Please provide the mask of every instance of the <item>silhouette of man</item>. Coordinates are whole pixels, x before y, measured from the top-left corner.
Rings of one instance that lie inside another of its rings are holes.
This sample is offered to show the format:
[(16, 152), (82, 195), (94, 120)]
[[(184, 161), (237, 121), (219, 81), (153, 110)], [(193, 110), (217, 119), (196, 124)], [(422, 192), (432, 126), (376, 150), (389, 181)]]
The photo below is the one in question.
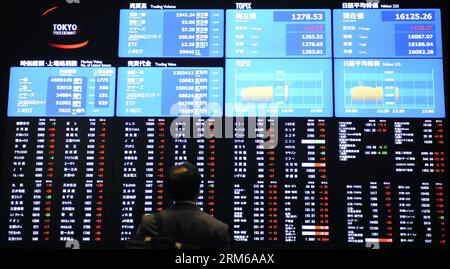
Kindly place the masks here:
[(159, 213), (144, 215), (135, 235), (130, 241), (138, 239), (149, 243), (154, 248), (189, 248), (212, 249), (221, 249), (229, 247), (229, 230), (228, 225), (201, 211), (196, 202), (200, 187), (201, 177), (196, 167), (187, 162), (180, 165), (173, 166), (169, 171), (165, 183), (166, 190), (170, 197), (175, 201), (174, 205)]

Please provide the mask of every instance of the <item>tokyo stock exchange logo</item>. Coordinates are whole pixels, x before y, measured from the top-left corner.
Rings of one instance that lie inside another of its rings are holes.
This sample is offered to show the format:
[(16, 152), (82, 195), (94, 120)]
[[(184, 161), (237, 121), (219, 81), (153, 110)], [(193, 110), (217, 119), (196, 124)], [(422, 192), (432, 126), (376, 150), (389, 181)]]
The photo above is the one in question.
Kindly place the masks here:
[[(52, 6), (43, 11), (41, 15), (41, 24), (42, 30), (40, 31), (43, 35), (44, 42), (49, 46), (57, 49), (66, 50), (73, 50), (80, 49), (87, 46), (90, 42), (89, 23), (87, 20), (89, 16), (85, 16), (85, 12), (80, 9), (78, 5), (62, 5), (60, 6)], [(81, 3), (79, 0), (67, 0), (68, 3), (75, 4)]]

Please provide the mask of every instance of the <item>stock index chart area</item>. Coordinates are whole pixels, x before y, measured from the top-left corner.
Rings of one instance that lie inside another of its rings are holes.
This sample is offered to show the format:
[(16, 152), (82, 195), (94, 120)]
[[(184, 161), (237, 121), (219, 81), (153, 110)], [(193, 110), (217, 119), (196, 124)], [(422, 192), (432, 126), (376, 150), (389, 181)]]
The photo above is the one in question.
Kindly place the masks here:
[(1, 116), (0, 248), (64, 248), (67, 241), (78, 241), (82, 249), (122, 248), (135, 232), (144, 214), (161, 211), (173, 204), (167, 193), (166, 178), (170, 167), (187, 161), (197, 166), (202, 177), (197, 204), (200, 209), (229, 225), (231, 247), (239, 249), (448, 249), (449, 128), (448, 5), (445, 1), (324, 1), (260, 1), (244, 2), (212, 0), (132, 1), (90, 0), (76, 4), (54, 0), (40, 0), (27, 4), (11, 3), (10, 42), (7, 57), (2, 61), (1, 92)]

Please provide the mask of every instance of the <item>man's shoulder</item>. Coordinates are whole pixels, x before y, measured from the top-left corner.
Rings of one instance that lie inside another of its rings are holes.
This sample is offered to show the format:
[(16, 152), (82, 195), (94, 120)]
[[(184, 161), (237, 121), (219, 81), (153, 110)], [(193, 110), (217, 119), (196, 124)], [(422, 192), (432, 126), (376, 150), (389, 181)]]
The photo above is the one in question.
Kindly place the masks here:
[(141, 225), (143, 225), (145, 227), (155, 229), (157, 228), (157, 221), (156, 217), (154, 213), (147, 213), (142, 216)]
[(225, 223), (202, 211), (197, 207), (187, 208), (188, 210), (186, 211), (186, 208), (181, 209), (177, 207), (172, 207), (162, 212), (162, 214), (166, 214), (166, 213), (170, 215), (179, 213), (178, 209), (179, 210), (181, 210), (185, 212), (189, 212), (190, 219), (193, 220), (195, 219), (207, 224), (216, 230), (228, 230), (228, 225)]
[(142, 215), (142, 220), (149, 221), (155, 221), (156, 217), (155, 219), (155, 213), (144, 213), (146, 214)]
[(155, 222), (156, 221), (155, 214), (153, 213), (147, 213), (142, 216), (142, 221), (147, 223), (151, 222)]
[(184, 210), (180, 210), (180, 208), (169, 208), (159, 213), (152, 213), (143, 215), (140, 229), (146, 231), (141, 233), (154, 235), (167, 233), (175, 238), (179, 238), (182, 233), (182, 240), (186, 240), (186, 235), (190, 235), (187, 238), (194, 237), (193, 241), (194, 241), (201, 245), (199, 242), (206, 239), (211, 248), (222, 248), (227, 247), (229, 240), (229, 226), (225, 223), (202, 211), (198, 208), (184, 208)]
[(227, 248), (229, 243), (229, 226), (225, 223), (208, 214), (204, 212), (201, 212), (201, 221), (204, 224), (199, 227), (203, 227), (205, 233), (209, 235), (217, 241), (210, 243), (214, 246), (211, 248)]
[(203, 220), (207, 221), (210, 224), (215, 228), (219, 230), (226, 230), (228, 229), (228, 225), (225, 223), (206, 213), (202, 211), (200, 211), (199, 214)]

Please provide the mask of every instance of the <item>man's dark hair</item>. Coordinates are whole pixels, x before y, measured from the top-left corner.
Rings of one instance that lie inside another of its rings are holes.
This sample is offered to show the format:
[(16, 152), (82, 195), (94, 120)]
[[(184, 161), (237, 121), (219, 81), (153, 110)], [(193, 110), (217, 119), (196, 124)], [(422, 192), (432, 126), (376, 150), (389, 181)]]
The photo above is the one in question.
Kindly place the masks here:
[(188, 162), (186, 162), (180, 165), (175, 165), (170, 168), (166, 181), (166, 185), (167, 191), (169, 195), (174, 201), (189, 200), (194, 200), (199, 193), (200, 183), (202, 178), (196, 167)]

